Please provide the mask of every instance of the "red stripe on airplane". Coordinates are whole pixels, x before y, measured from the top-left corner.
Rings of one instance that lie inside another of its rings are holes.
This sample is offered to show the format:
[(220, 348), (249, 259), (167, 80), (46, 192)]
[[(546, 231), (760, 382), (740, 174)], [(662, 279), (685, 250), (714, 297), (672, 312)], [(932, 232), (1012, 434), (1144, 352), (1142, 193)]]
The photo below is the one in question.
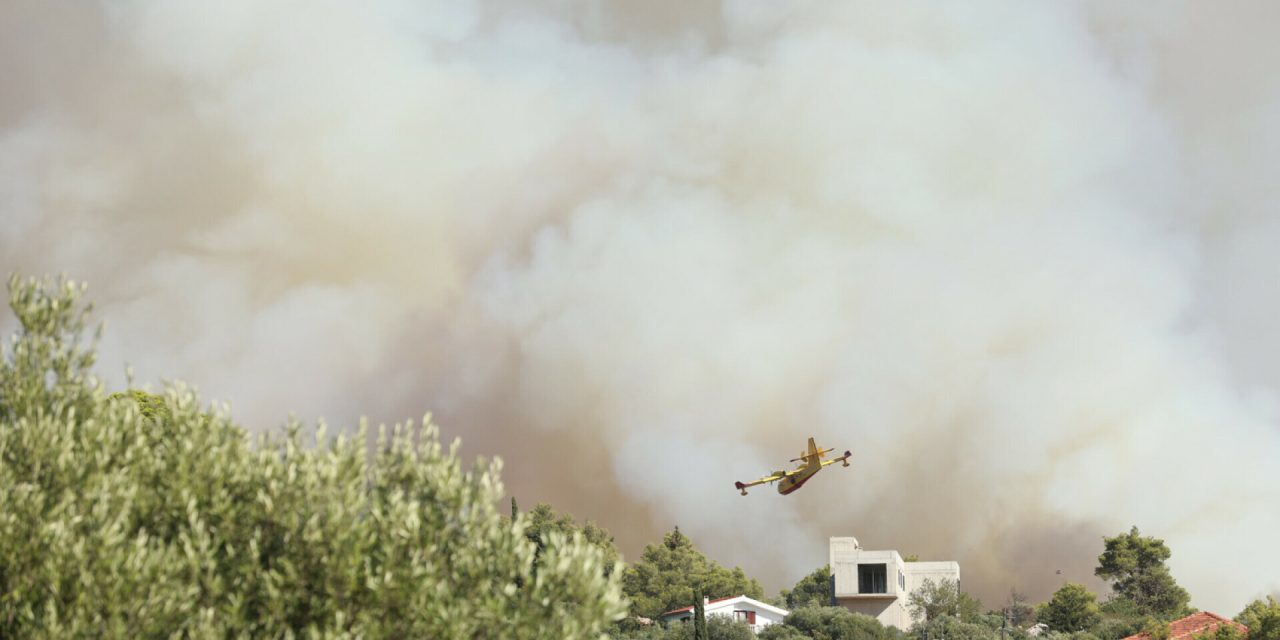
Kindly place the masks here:
[(811, 478), (817, 474), (811, 474), (798, 482), (794, 484), (785, 485), (785, 490), (779, 492), (783, 495), (786, 495), (800, 488)]

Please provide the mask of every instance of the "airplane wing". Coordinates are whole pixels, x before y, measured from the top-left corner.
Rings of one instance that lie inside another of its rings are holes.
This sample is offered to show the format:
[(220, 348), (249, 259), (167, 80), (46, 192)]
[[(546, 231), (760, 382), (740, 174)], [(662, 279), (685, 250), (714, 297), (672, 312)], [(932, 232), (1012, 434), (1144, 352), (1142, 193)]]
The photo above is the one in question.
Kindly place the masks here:
[(775, 482), (786, 477), (787, 473), (783, 471), (779, 471), (754, 481), (745, 483), (741, 482), (735, 482), (735, 486), (743, 495), (747, 495), (746, 489), (749, 487)]
[(843, 466), (850, 466), (847, 459), (851, 457), (851, 451), (846, 450), (843, 455), (826, 461), (822, 461), (820, 465), (824, 467), (839, 462), (843, 462)]

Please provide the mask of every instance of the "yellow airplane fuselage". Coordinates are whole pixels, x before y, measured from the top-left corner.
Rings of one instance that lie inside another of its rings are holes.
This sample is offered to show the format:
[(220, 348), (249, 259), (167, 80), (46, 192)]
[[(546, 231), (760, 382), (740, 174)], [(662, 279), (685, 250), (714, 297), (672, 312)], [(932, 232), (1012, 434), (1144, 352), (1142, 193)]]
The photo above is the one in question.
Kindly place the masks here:
[(777, 490), (779, 494), (786, 495), (801, 488), (806, 482), (822, 468), (821, 463), (810, 463), (803, 467), (796, 470), (790, 475), (778, 482)]

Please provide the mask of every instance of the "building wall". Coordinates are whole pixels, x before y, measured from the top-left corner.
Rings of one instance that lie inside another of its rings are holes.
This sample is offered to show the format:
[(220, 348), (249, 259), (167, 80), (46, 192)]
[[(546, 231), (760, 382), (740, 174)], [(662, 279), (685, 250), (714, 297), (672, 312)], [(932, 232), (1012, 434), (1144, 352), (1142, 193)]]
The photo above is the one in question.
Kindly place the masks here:
[[(720, 603), (711, 603), (707, 605), (705, 611), (707, 616), (718, 616), (733, 617), (735, 611), (756, 611), (756, 622), (752, 630), (758, 633), (760, 629), (772, 624), (781, 623), (786, 614), (779, 614), (745, 601), (733, 602), (727, 601)], [(691, 620), (693, 612), (682, 612), (663, 618), (664, 622), (675, 623)]]
[(837, 605), (845, 608), (856, 613), (861, 613), (875, 618), (883, 625), (896, 627), (905, 631), (909, 631), (913, 622), (905, 605), (905, 598), (879, 599), (849, 597), (847, 598), (837, 598)]
[(729, 617), (733, 616), (735, 611), (752, 611), (756, 612), (756, 622), (753, 630), (757, 632), (766, 626), (782, 622), (784, 616), (775, 613), (756, 606), (748, 602), (741, 602), (727, 606), (707, 609), (707, 615), (721, 615)]
[[(959, 565), (955, 562), (905, 562), (897, 551), (875, 551), (862, 549), (854, 537), (832, 537), (829, 548), (829, 563), (833, 576), (833, 593), (837, 604), (850, 610), (877, 618), (882, 624), (908, 631), (913, 626), (907, 603), (908, 595), (920, 587), (927, 578), (937, 582), (944, 579), (959, 581)], [(859, 590), (859, 565), (885, 565), (885, 593), (867, 594)]]
[(911, 593), (921, 587), (926, 579), (930, 579), (935, 583), (945, 580), (950, 580), (960, 583), (960, 569), (958, 563), (953, 561), (935, 562), (918, 562), (906, 563), (907, 594)]

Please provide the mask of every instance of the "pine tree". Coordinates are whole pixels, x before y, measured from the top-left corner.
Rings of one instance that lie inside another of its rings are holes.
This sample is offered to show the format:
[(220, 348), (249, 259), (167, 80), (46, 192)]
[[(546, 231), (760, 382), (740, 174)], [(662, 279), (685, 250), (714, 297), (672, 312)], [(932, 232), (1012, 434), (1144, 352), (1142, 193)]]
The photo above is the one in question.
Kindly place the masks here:
[(1127, 534), (1104, 538), (1105, 550), (1099, 557), (1095, 575), (1111, 582), (1116, 596), (1132, 602), (1142, 613), (1167, 621), (1189, 613), (1189, 593), (1176, 583), (1165, 563), (1171, 556), (1171, 551), (1162, 539), (1142, 535), (1135, 525)]
[(535, 544), (539, 554), (544, 546), (544, 540), (554, 533), (560, 533), (567, 537), (579, 535), (587, 542), (599, 548), (605, 555), (606, 573), (611, 575), (616, 565), (621, 561), (621, 557), (615, 545), (612, 534), (590, 521), (579, 525), (571, 514), (557, 512), (547, 503), (537, 503), (535, 507), (523, 514), (526, 538)]
[(757, 581), (748, 577), (741, 568), (727, 569), (712, 561), (696, 549), (689, 538), (677, 529), (665, 535), (661, 544), (647, 545), (637, 563), (628, 565), (623, 578), (625, 595), (632, 601), (632, 614), (655, 619), (666, 611), (689, 606), (695, 586), (701, 588), (703, 595), (712, 599), (744, 595), (763, 600), (763, 590)]

